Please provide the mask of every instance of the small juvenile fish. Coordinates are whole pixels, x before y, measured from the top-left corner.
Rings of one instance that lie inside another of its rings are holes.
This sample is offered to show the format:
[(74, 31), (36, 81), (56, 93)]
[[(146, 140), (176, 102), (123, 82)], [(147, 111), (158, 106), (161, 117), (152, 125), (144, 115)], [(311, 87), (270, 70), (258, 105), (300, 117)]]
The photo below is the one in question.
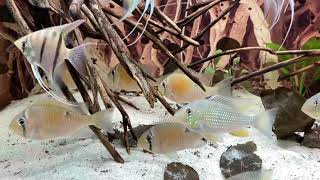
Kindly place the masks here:
[(166, 154), (190, 148), (199, 148), (207, 144), (206, 140), (204, 139), (202, 135), (197, 132), (193, 130), (188, 128), (182, 124), (178, 123), (161, 123), (157, 124), (149, 129), (139, 138), (138, 142), (138, 146), (149, 152), (160, 154)]
[(141, 90), (137, 82), (127, 73), (125, 69), (121, 64), (117, 64), (107, 75), (108, 76), (103, 76), (106, 81), (107, 81), (110, 88), (115, 91), (125, 90), (128, 91), (139, 91)]
[(262, 169), (262, 170), (253, 171), (249, 171), (241, 173), (230, 177), (226, 179), (228, 180), (269, 180), (273, 179), (271, 178), (273, 174), (273, 170), (266, 170)]
[(37, 102), (26, 109), (15, 117), (11, 122), (10, 127), (9, 125), (10, 130), (16, 134), (26, 138), (39, 140), (50, 139), (60, 137), (67, 137), (77, 132), (82, 128), (89, 125), (95, 125), (104, 129), (108, 132), (113, 132), (112, 121), (113, 109), (108, 109), (97, 113), (92, 115), (86, 115), (82, 109), (78, 106), (68, 106), (64, 104), (53, 99), (42, 99)]
[(306, 101), (303, 105), (301, 109), (305, 114), (314, 119), (319, 120), (320, 118), (320, 93), (318, 93), (308, 99)]
[(170, 120), (170, 122), (179, 122), (184, 124), (188, 127), (199, 132), (204, 135), (207, 139), (212, 141), (216, 141), (219, 136), (219, 133), (232, 132), (230, 131), (241, 129), (245, 127), (252, 126), (256, 128), (265, 135), (272, 138), (272, 128), (275, 118), (277, 111), (276, 109), (272, 109), (261, 113), (255, 116), (248, 116), (239, 112), (239, 107), (242, 105), (238, 103), (240, 102), (231, 97), (227, 97), (216, 95), (217, 98), (213, 98), (195, 101), (189, 104), (178, 110), (175, 114)]
[(186, 75), (184, 73), (176, 72), (170, 75), (160, 83), (159, 88), (159, 92), (167, 98), (177, 103), (188, 103), (192, 102), (196, 100), (203, 99), (209, 96), (215, 95), (219, 94), (227, 96), (231, 96), (231, 84), (232, 78), (228, 78), (223, 80), (218, 83), (213, 87), (205, 87), (207, 91), (204, 91), (196, 84)]
[[(43, 89), (56, 99), (67, 104), (72, 105), (73, 103), (69, 102), (64, 98), (60, 89), (61, 78), (62, 79), (61, 75), (64, 74), (65, 69), (63, 66), (65, 59), (69, 60), (81, 75), (86, 75), (85, 60), (95, 57), (95, 52), (94, 50), (97, 44), (91, 43), (86, 43), (72, 49), (68, 49), (65, 44), (65, 39), (68, 34), (83, 23), (86, 21), (84, 20), (77, 20), (77, 21), (70, 23), (58, 26), (47, 28), (34, 32), (23, 37), (14, 42), (14, 43), (23, 54), (31, 65), (32, 70), (37, 80)], [(50, 87), (44, 83), (42, 79), (38, 68), (41, 68), (45, 73), (49, 81)]]

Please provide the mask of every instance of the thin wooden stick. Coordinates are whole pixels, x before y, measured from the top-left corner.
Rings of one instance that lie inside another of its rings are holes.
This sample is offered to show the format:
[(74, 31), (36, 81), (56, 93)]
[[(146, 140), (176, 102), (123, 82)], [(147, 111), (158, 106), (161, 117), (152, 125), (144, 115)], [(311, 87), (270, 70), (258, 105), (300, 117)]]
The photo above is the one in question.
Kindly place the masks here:
[(262, 75), (271, 71), (277, 70), (283, 67), (299, 62), (305, 60), (306, 55), (302, 55), (288, 60), (287, 61), (283, 61), (273, 65), (267, 67), (256, 71), (241, 77), (236, 79), (232, 81), (231, 85), (235, 85), (236, 84), (244, 81), (257, 76)]
[(280, 81), (288, 78), (299, 74), (306, 71), (310, 70), (316, 67), (319, 67), (320, 66), (320, 62), (316, 62), (310, 65), (300, 69), (287, 75), (280, 76), (279, 79)]
[[(176, 64), (178, 68), (182, 71), (193, 81), (197, 84), (204, 90), (205, 90), (204, 86), (200, 80), (195, 76), (178, 60), (167, 48), (161, 41), (147, 30), (145, 32), (144, 30), (144, 35), (157, 45), (169, 58), (171, 60)], [(134, 26), (135, 24), (135, 23), (128, 19), (125, 19), (124, 22), (131, 26)], [(137, 26), (137, 31), (142, 32), (143, 28), (141, 26)]]
[[(197, 41), (199, 41), (204, 34), (213, 26), (217, 23), (227, 14), (234, 8), (239, 5), (240, 0), (237, 0), (231, 5), (214, 20), (201, 31), (195, 36), (196, 37), (191, 38)], [(191, 44), (187, 43), (185, 45), (178, 49), (174, 51), (173, 50), (173, 54), (175, 54), (179, 53), (183, 51), (188, 47), (189, 47), (189, 45)]]
[(89, 3), (91, 10), (95, 17), (99, 25), (99, 29), (102, 34), (109, 43), (110, 46), (117, 57), (121, 64), (125, 69), (128, 74), (136, 80), (142, 90), (143, 93), (145, 97), (149, 103), (151, 107), (154, 107), (154, 104), (156, 99), (151, 89), (151, 85), (147, 82), (143, 73), (139, 67), (135, 64), (133, 63), (134, 61), (130, 53), (125, 44), (118, 34), (117, 33), (112, 27), (111, 23), (103, 12), (100, 3), (96, 0), (89, 0)]
[[(81, 81), (79, 77), (79, 75), (76, 70), (68, 60), (65, 60), (66, 65), (76, 85), (79, 90), (82, 97), (86, 104), (90, 106), (87, 106), (92, 108), (89, 108), (90, 113), (94, 113), (98, 111), (98, 109), (93, 109), (96, 107), (92, 106), (92, 102), (89, 95)], [(120, 163), (124, 163), (124, 160), (112, 145), (109, 141), (106, 135), (103, 134), (100, 129), (93, 125), (90, 125), (89, 128), (94, 132), (101, 142), (111, 155), (116, 162)], [(69, 99), (73, 102), (77, 102), (73, 96), (71, 93), (71, 96), (67, 99)]]
[(219, 53), (213, 55), (196, 62), (189, 65), (187, 66), (190, 67), (190, 68), (202, 63), (213, 60), (214, 59), (221, 56), (228, 55), (240, 52), (254, 50), (258, 50), (265, 51), (271, 54), (276, 55), (310, 55), (315, 56), (320, 55), (320, 49), (304, 50), (295, 50), (279, 51), (275, 51), (271, 49), (262, 47), (243, 47), (245, 48), (240, 48), (229, 50)]
[(17, 27), (20, 29), (24, 36), (25, 35), (32, 33), (32, 31), (29, 27), (26, 22), (23, 18), (19, 10), (14, 1), (15, 0), (6, 0), (6, 4), (8, 8), (13, 16), (13, 17), (18, 25)]

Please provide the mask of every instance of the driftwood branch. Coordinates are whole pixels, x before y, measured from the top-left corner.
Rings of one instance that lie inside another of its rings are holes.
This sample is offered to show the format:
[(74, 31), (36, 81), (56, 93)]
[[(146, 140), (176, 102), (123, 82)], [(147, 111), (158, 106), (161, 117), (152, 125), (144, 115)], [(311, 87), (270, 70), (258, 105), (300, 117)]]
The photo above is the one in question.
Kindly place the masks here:
[[(204, 90), (205, 90), (204, 86), (200, 80), (195, 76), (181, 63), (179, 59), (173, 55), (161, 41), (161, 40), (156, 37), (151, 33), (147, 30), (145, 32), (144, 30), (144, 35), (149, 39), (156, 45), (158, 46), (160, 50), (161, 50), (168, 56), (170, 60), (174, 62), (180, 70), (184, 72), (189, 78), (197, 84)], [(124, 22), (131, 26), (135, 26), (135, 23), (130, 20), (126, 19), (125, 18)], [(136, 30), (140, 32), (141, 33), (143, 29), (141, 26), (137, 26)], [(118, 18), (120, 17), (118, 16), (113, 13), (109, 12), (109, 13)]]
[(12, 15), (18, 25), (18, 26), (20, 30), (23, 34), (21, 35), (26, 35), (30, 33), (32, 33), (32, 31), (27, 24), (20, 12), (14, 1), (15, 0), (6, 0), (6, 4)]
[(134, 65), (134, 60), (131, 55), (125, 44), (118, 34), (117, 33), (112, 27), (111, 23), (103, 12), (100, 3), (96, 0), (89, 0), (89, 4), (90, 8), (96, 19), (99, 25), (99, 29), (102, 34), (108, 42), (113, 51), (117, 57), (121, 64), (125, 69), (127, 73), (135, 79), (139, 85), (145, 97), (151, 106), (152, 107), (154, 107), (154, 104), (156, 99), (151, 89), (151, 86), (147, 81), (143, 73), (139, 67), (135, 64)]
[(304, 58), (308, 56), (305, 55), (302, 55), (288, 60), (286, 61), (280, 62), (278, 63), (256, 71), (241, 77), (234, 80), (233, 80), (231, 84), (234, 85), (236, 84), (244, 81), (257, 76), (262, 75), (271, 71), (277, 70), (283, 67), (305, 60)]
[(302, 68), (291, 73), (287, 75), (280, 76), (279, 78), (280, 82), (282, 80), (284, 80), (291, 77), (307, 71), (313, 69), (317, 67), (320, 67), (320, 62), (318, 62), (320, 61), (316, 62), (308, 66)]
[(189, 65), (187, 66), (189, 67), (193, 67), (202, 63), (213, 60), (216, 58), (226, 55), (228, 55), (241, 52), (253, 50), (258, 50), (265, 51), (271, 54), (276, 55), (290, 55), (288, 54), (297, 55), (309, 55), (313, 56), (320, 55), (320, 49), (306, 50), (295, 50), (279, 51), (275, 51), (271, 49), (262, 47), (245, 47), (243, 48), (239, 48), (225, 51), (208, 57), (196, 62)]
[[(79, 75), (75, 68), (72, 65), (68, 60), (65, 60), (66, 65), (76, 85), (77, 86), (84, 101), (88, 106), (89, 107), (89, 111), (90, 113), (94, 113), (98, 111), (93, 105), (89, 95), (79, 77)], [(112, 145), (109, 141), (106, 135), (101, 132), (101, 130), (93, 125), (90, 125), (89, 128), (94, 132), (101, 142), (111, 155), (116, 162), (120, 163), (124, 163), (124, 160)], [(67, 99), (72, 99), (73, 103), (74, 102), (76, 101), (72, 94), (70, 95), (72, 96)]]

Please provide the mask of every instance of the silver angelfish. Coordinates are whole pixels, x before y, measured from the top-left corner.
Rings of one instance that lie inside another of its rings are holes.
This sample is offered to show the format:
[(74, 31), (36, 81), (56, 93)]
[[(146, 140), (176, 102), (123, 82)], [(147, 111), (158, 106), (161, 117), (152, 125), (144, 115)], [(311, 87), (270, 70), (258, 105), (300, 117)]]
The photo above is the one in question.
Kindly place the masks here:
[[(14, 42), (15, 46), (19, 48), (30, 64), (35, 77), (43, 89), (56, 99), (66, 104), (73, 105), (73, 103), (69, 102), (64, 98), (60, 89), (60, 86), (62, 79), (61, 75), (64, 74), (65, 68), (65, 59), (69, 60), (79, 73), (83, 75), (87, 75), (84, 62), (85, 60), (95, 56), (94, 50), (98, 44), (90, 43), (86, 43), (72, 49), (68, 49), (65, 44), (65, 39), (68, 34), (83, 23), (86, 21), (84, 20), (77, 20), (77, 21), (70, 23), (58, 26), (47, 28), (34, 32), (23, 37), (19, 39)], [(42, 69), (48, 79), (50, 85), (46, 84), (41, 77), (40, 72), (38, 68)]]

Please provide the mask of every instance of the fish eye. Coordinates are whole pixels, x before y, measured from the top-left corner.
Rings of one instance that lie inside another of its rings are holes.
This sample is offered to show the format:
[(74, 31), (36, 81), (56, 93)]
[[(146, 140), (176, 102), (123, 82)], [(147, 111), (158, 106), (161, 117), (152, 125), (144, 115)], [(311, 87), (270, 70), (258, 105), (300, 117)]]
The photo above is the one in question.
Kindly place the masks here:
[(152, 138), (151, 135), (148, 134), (146, 137), (146, 138), (149, 144), (150, 143), (151, 143)]
[(191, 115), (192, 111), (190, 108), (187, 108), (186, 111), (188, 115)]
[(115, 71), (114, 68), (111, 72), (114, 77), (115, 75)]
[(165, 88), (167, 86), (165, 82), (162, 82), (162, 86)]
[(18, 119), (18, 121), (19, 125), (24, 126), (25, 124), (25, 118), (22, 117)]

